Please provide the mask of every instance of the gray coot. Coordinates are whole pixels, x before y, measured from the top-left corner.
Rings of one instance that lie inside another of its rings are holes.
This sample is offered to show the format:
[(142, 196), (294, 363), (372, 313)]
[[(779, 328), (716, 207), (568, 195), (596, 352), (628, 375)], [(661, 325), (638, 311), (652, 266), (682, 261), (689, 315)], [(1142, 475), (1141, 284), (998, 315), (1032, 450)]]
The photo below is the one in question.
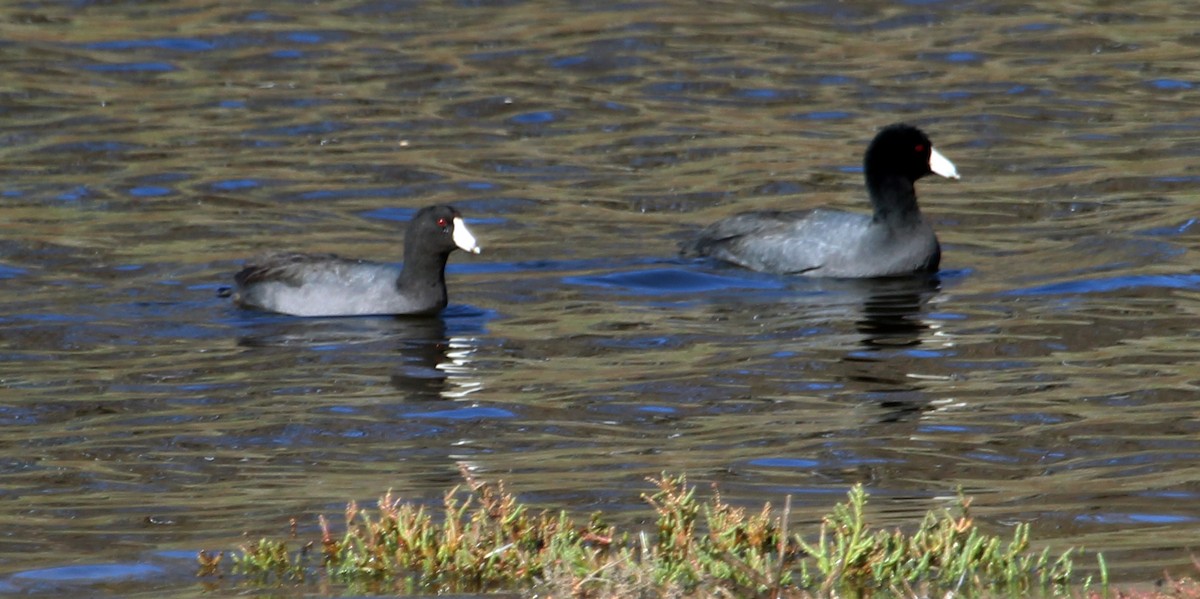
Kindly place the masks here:
[(402, 267), (363, 260), (344, 259), (331, 254), (276, 253), (250, 261), (235, 277), (237, 287), (234, 299), (240, 306), (300, 316), (405, 315), (436, 314), (448, 304), (444, 270), (449, 254), (458, 249), (478, 254), (481, 250), (465, 225), (459, 212), (450, 206), (430, 206), (417, 212), (407, 226), (404, 242), (404, 261)]
[(864, 171), (868, 193), (874, 209), (873, 216), (828, 209), (790, 212), (772, 211), (746, 212), (717, 222), (703, 229), (694, 240), (685, 243), (682, 248), (684, 255), (708, 256), (762, 272), (825, 277), (858, 278), (895, 276), (937, 271), (940, 259), (940, 247), (933, 228), (922, 218), (913, 183), (931, 172), (953, 180), (959, 178), (955, 165), (934, 149), (928, 137), (914, 126), (895, 124), (882, 129), (867, 148), (864, 158)]

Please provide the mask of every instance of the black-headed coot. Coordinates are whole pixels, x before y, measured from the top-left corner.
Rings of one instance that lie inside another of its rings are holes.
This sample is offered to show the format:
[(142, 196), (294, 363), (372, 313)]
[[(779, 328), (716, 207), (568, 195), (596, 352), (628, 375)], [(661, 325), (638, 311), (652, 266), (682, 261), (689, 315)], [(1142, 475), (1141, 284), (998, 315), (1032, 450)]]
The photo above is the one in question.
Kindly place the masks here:
[(402, 267), (361, 260), (342, 259), (335, 255), (291, 253), (271, 254), (249, 262), (235, 277), (237, 285), (235, 300), (241, 306), (300, 316), (405, 315), (436, 314), (448, 304), (444, 273), (448, 256), (457, 248), (474, 254), (481, 251), (457, 210), (449, 206), (430, 206), (417, 212), (407, 226), (404, 242), (404, 261)]
[(758, 271), (809, 276), (855, 278), (894, 276), (937, 271), (940, 259), (940, 245), (932, 228), (921, 216), (913, 183), (931, 172), (952, 179), (959, 179), (955, 166), (934, 148), (928, 137), (914, 126), (895, 124), (882, 129), (867, 148), (864, 159), (866, 185), (874, 211), (873, 216), (829, 209), (789, 212), (746, 212), (717, 222), (705, 228), (682, 248), (685, 254), (712, 257)]

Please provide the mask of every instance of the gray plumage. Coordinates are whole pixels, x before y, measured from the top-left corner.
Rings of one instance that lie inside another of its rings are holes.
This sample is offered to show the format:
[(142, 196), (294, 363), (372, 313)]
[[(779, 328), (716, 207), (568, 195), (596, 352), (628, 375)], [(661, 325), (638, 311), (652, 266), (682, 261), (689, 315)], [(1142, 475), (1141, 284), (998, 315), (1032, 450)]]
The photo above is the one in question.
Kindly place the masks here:
[(448, 206), (433, 206), (421, 210), (411, 219), (405, 234), (403, 267), (363, 260), (344, 259), (332, 254), (271, 253), (251, 261), (235, 276), (236, 285), (235, 300), (240, 306), (300, 316), (407, 315), (436, 314), (449, 303), (443, 271), (449, 254), (458, 248), (477, 254), (479, 249), (456, 210)]
[(882, 129), (869, 146), (864, 157), (864, 174), (874, 213), (870, 215), (827, 209), (789, 212), (779, 211), (746, 212), (717, 222), (701, 230), (695, 238), (681, 246), (684, 255), (707, 256), (759, 271), (810, 276), (856, 278), (892, 276), (936, 271), (940, 261), (940, 246), (932, 228), (924, 219), (917, 204), (914, 182), (931, 172), (955, 179), (959, 177), (952, 163), (934, 150), (927, 136), (914, 127), (898, 124)]

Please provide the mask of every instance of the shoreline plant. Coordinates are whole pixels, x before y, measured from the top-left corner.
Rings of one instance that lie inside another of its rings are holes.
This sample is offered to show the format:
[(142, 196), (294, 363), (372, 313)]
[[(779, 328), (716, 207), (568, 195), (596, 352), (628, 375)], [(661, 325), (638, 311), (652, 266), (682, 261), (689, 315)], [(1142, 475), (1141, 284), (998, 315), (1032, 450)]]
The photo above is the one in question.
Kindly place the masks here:
[[(769, 503), (753, 514), (724, 502), (719, 491), (702, 503), (684, 476), (664, 475), (651, 481), (657, 490), (641, 496), (656, 514), (653, 531), (619, 531), (596, 514), (580, 523), (563, 511), (531, 511), (500, 483), (481, 482), (464, 469), (464, 483), (444, 495), (440, 511), (403, 500), (389, 491), (372, 511), (349, 502), (344, 515), (345, 529), (340, 533), (320, 516), (321, 539), (301, 543), (293, 521), (291, 540), (260, 539), (231, 554), (232, 572), (251, 586), (312, 585), (344, 589), (346, 593), (467, 593), (516, 592), (555, 597), (788, 597), (1077, 596), (1093, 592), (1093, 578), (1075, 579), (1074, 547), (1054, 556), (1049, 549), (1031, 551), (1028, 524), (1019, 524), (1008, 539), (981, 531), (969, 514), (970, 500), (960, 496), (957, 509), (929, 511), (914, 532), (871, 528), (865, 509), (869, 497), (861, 485), (855, 485), (809, 539), (788, 530), (790, 496), (777, 515)], [(200, 553), (201, 575), (220, 576), (222, 554)], [(1098, 553), (1099, 588), (1107, 590), (1107, 565)]]

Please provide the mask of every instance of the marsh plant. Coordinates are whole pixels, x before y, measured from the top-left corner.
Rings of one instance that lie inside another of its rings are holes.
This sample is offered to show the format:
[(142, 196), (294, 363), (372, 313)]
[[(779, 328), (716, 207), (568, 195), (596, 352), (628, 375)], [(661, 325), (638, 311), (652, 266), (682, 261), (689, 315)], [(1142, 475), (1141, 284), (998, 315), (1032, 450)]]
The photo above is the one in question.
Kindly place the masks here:
[[(1018, 525), (1007, 539), (981, 532), (969, 515), (969, 501), (961, 497), (957, 509), (930, 512), (913, 532), (871, 528), (864, 510), (869, 498), (861, 485), (854, 486), (813, 535), (789, 532), (790, 498), (777, 514), (770, 504), (752, 513), (724, 502), (719, 492), (702, 503), (683, 476), (664, 475), (651, 481), (657, 490), (642, 497), (658, 516), (653, 531), (621, 532), (595, 515), (585, 522), (573, 520), (566, 512), (532, 511), (517, 501), (501, 482), (483, 483), (464, 470), (465, 483), (445, 494), (440, 510), (430, 510), (387, 492), (372, 511), (350, 502), (340, 533), (322, 516), (320, 540), (306, 543), (297, 540), (294, 525), (291, 541), (262, 539), (232, 554), (233, 571), (252, 584), (334, 584), (351, 593), (384, 592), (433, 593), (515, 591), (557, 597), (660, 597), (664, 596), (745, 597), (1009, 595), (1013, 596), (1078, 594), (1091, 588), (1091, 579), (1073, 580), (1075, 549), (1058, 554), (1030, 549), (1028, 525)], [(201, 553), (202, 573), (220, 573), (220, 555)], [(1102, 584), (1107, 584), (1104, 560), (1097, 555)]]

